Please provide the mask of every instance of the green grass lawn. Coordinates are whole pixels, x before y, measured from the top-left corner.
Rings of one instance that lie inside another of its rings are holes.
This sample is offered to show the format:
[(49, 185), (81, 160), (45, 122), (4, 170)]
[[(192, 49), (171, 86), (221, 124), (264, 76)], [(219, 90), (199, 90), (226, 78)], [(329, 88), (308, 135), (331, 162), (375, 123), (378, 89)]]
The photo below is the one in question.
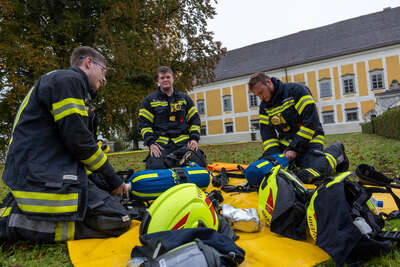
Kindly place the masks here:
[[(342, 141), (345, 145), (346, 151), (351, 164), (349, 169), (353, 169), (358, 165), (362, 163), (370, 164), (390, 177), (396, 177), (400, 178), (400, 141), (395, 140), (373, 135), (354, 133), (353, 134), (333, 135), (325, 137), (327, 146), (337, 140)], [(28, 242), (19, 242), (15, 244), (8, 243), (0, 245), (0, 266), (20, 267), (25, 266), (72, 266), (68, 256), (67, 248), (65, 244), (48, 245), (40, 245)], [(201, 149), (206, 153), (208, 162), (223, 162), (248, 164), (258, 159), (262, 152), (262, 146), (260, 142), (214, 145), (209, 145), (201, 146)], [(137, 171), (144, 169), (144, 160), (147, 155), (147, 151), (136, 153), (110, 156), (111, 161), (116, 170), (123, 170), (131, 168)], [(400, 266), (400, 254), (397, 247), (393, 252), (375, 259), (362, 266)], [(0, 197), (3, 198), (7, 192), (5, 187), (0, 181)], [(322, 264), (318, 266), (334, 266), (334, 262), (330, 261)]]

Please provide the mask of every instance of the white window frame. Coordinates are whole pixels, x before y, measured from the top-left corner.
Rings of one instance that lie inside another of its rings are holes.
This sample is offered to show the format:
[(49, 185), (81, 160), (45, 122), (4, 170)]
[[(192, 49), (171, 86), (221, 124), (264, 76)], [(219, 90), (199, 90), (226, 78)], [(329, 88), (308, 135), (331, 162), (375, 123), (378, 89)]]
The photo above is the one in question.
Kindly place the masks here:
[[(234, 131), (233, 122), (228, 122), (224, 123), (224, 125), (225, 133), (234, 133)], [(228, 127), (232, 127), (232, 131), (228, 131)]]
[[(322, 114), (322, 122), (324, 125), (329, 124), (334, 124), (335, 122), (335, 118), (334, 111), (332, 110), (330, 111), (323, 111)], [(326, 122), (326, 120), (324, 116), (332, 116), (332, 121), (330, 122)]]
[[(374, 70), (369, 73), (370, 79), (371, 91), (376, 90), (385, 89), (385, 85), (384, 74), (383, 70)], [(380, 81), (375, 81), (374, 83), (374, 78), (377, 79), (379, 75), (380, 77)]]
[[(358, 108), (348, 108), (350, 109), (345, 109), (345, 114), (346, 122), (355, 122), (359, 121), (359, 119)], [(351, 120), (348, 119), (349, 114), (356, 114), (356, 118), (354, 121), (353, 119)]]
[[(198, 101), (197, 99), (197, 110), (200, 115), (204, 115), (205, 113), (205, 101), (203, 99), (199, 99)], [(202, 105), (202, 109), (200, 108), (200, 104)]]
[(254, 120), (250, 120), (250, 128), (251, 130), (254, 126), (254, 128), (257, 132), (260, 128), (259, 119), (252, 119)]
[[(319, 88), (320, 98), (332, 97), (333, 95), (332, 88), (331, 79), (324, 79), (319, 81)], [(329, 89), (330, 95), (324, 95), (322, 94), (322, 90), (325, 90), (324, 86), (325, 86), (328, 85), (329, 87)]]
[[(207, 136), (207, 126), (205, 125), (201, 125), (200, 128), (200, 135), (203, 136)], [(202, 132), (202, 131), (205, 131), (203, 135)]]
[[(346, 75), (342, 77), (343, 95), (355, 94), (356, 92), (355, 82), (355, 78), (354, 75)], [(349, 82), (350, 80), (351, 82), (351, 83)], [(353, 88), (350, 88), (351, 87)]]
[(249, 106), (250, 108), (257, 107), (258, 107), (259, 103), (258, 97), (251, 92), (249, 92)]
[(231, 112), (232, 110), (232, 99), (231, 95), (227, 95), (223, 96), (223, 108), (224, 112)]

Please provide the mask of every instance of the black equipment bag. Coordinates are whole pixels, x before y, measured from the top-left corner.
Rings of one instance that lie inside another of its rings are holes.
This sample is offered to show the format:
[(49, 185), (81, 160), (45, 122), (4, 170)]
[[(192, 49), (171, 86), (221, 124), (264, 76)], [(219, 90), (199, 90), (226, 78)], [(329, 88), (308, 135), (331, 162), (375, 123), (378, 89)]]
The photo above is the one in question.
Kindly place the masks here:
[(171, 266), (176, 267), (192, 266), (205, 267), (221, 267), (236, 266), (244, 261), (245, 252), (234, 243), (232, 239), (209, 228), (188, 228), (177, 230), (159, 232), (140, 236), (140, 240), (143, 246), (137, 246), (133, 248), (131, 255), (131, 263), (135, 262), (137, 264), (141, 261), (144, 267), (151, 267), (160, 266), (167, 267)]

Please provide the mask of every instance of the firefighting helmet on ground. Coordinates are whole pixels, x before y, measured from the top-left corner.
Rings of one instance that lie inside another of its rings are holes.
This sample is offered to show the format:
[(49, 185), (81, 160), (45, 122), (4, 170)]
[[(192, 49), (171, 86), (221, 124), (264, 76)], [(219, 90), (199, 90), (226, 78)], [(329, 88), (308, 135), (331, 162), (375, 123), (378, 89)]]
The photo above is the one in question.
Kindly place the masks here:
[(219, 224), (217, 215), (210, 200), (202, 190), (192, 183), (183, 183), (175, 186), (162, 193), (151, 205), (143, 218), (140, 228), (140, 235), (163, 231), (176, 230), (186, 228), (208, 227), (217, 230)]

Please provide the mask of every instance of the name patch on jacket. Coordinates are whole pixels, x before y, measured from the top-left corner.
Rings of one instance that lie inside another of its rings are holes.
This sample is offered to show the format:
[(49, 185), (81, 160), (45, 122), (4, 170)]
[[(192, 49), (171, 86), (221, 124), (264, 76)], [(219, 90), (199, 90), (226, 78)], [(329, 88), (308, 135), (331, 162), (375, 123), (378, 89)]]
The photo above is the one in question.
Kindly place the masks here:
[(75, 181), (79, 178), (75, 175), (71, 175), (67, 174), (69, 175), (63, 175), (63, 180), (71, 180)]

